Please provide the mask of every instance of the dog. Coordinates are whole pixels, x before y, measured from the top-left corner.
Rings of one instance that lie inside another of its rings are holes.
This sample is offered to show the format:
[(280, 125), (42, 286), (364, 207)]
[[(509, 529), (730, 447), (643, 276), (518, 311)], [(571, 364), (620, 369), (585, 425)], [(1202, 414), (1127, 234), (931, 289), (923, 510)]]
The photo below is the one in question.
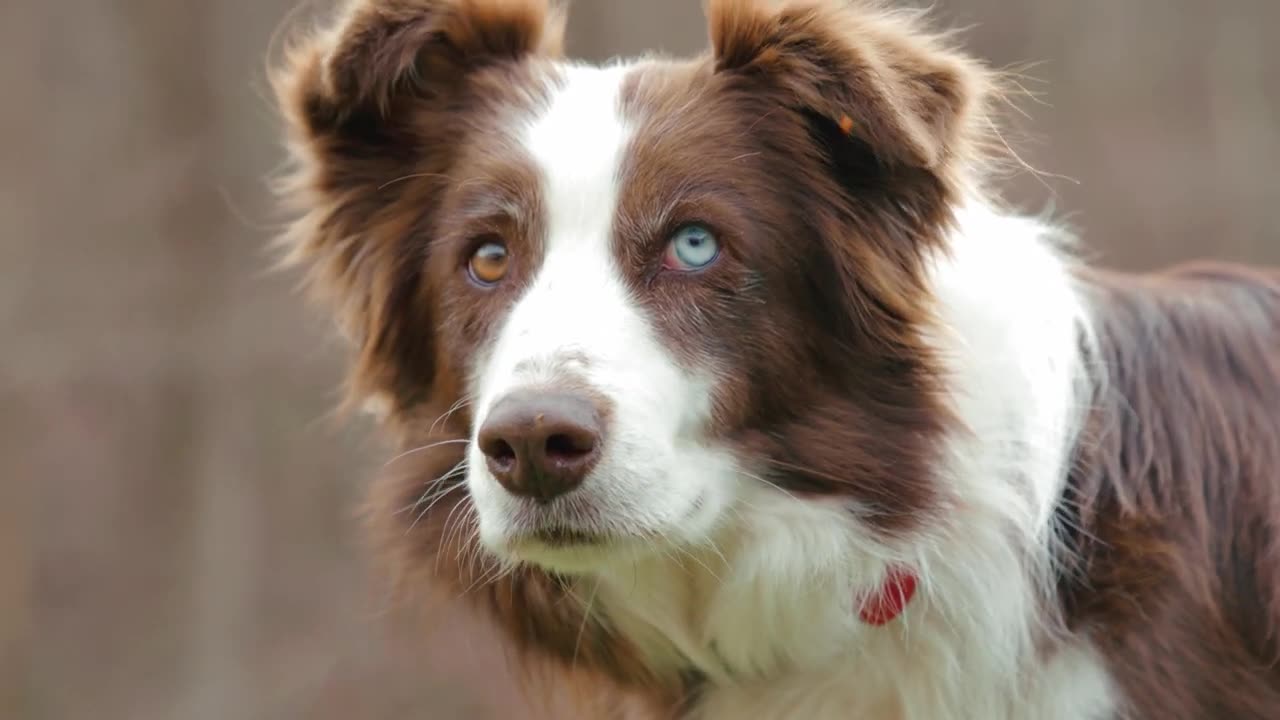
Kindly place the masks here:
[(1006, 80), (928, 27), (922, 15), (849, 0), (708, 0), (710, 51), (691, 60), (651, 56), (597, 66), (563, 58), (564, 12), (540, 0), (353, 0), (328, 27), (294, 41), (273, 76), (294, 164), (280, 191), (294, 214), (281, 243), (351, 342), (350, 400), (373, 411), (399, 450), (371, 489), (371, 528), (393, 579), (409, 592), (460, 596), (506, 635), (535, 693), (575, 698), (582, 718), (775, 719), (1146, 720), (1280, 717), (1280, 277), (1275, 272), (1204, 262), (1137, 276), (1081, 262), (1072, 236), (1049, 220), (1008, 210), (990, 185), (1001, 158), (996, 108)]

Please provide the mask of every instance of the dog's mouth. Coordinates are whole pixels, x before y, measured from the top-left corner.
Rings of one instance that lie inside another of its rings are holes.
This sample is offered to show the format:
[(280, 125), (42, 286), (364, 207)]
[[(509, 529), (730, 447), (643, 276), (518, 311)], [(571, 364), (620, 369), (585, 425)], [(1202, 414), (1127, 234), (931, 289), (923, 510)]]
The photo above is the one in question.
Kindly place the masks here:
[(505, 554), (519, 561), (530, 563), (547, 569), (571, 574), (589, 572), (605, 567), (615, 561), (619, 550), (620, 539), (593, 532), (560, 527), (535, 530), (506, 544)]
[[(682, 526), (702, 523), (703, 518), (692, 518), (690, 523), (677, 523), (655, 527), (647, 525), (623, 513), (610, 513), (591, 503), (589, 496), (569, 498), (576, 502), (569, 503), (559, 500), (546, 505), (529, 502), (517, 503), (494, 519), (497, 532), (481, 535), (490, 551), (506, 560), (540, 566), (549, 570), (572, 573), (596, 571), (645, 557), (680, 539)], [(690, 512), (695, 514), (706, 508), (703, 500), (692, 503)]]
[(546, 505), (530, 502), (522, 502), (506, 518), (507, 531), (505, 544), (519, 555), (529, 551), (601, 550), (624, 538), (608, 528), (617, 524), (587, 501), (566, 502), (563, 498)]
[(583, 530), (561, 527), (551, 527), (537, 530), (530, 534), (529, 539), (547, 546), (557, 548), (591, 546), (600, 546), (608, 543), (608, 538), (601, 534)]

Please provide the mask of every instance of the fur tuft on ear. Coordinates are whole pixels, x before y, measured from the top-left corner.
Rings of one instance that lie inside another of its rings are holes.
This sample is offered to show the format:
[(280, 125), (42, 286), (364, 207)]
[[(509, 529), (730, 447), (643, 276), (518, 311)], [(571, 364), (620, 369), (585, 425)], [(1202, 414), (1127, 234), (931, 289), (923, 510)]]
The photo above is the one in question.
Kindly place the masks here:
[(311, 58), (293, 58), (292, 66), (309, 71), (308, 97), (299, 99), (315, 120), (340, 119), (359, 109), (373, 107), (385, 115), (401, 92), (430, 96), (446, 91), (469, 70), (491, 62), (506, 60), (516, 61), (531, 55), (558, 56), (562, 53), (565, 18), (561, 8), (542, 0), (354, 0), (348, 4), (345, 14), (327, 40), (310, 46)]
[(982, 109), (991, 81), (982, 64), (946, 46), (941, 37), (919, 27), (919, 13), (891, 12), (864, 0), (707, 0), (707, 10), (717, 71), (755, 77), (785, 93), (783, 101), (827, 119), (844, 133), (864, 140), (882, 162), (940, 171), (952, 158), (976, 153), (982, 136)]
[(490, 109), (474, 106), (479, 92), (468, 92), (468, 85), (489, 71), (488, 83), (530, 58), (559, 55), (565, 16), (547, 0), (351, 0), (332, 26), (295, 42), (271, 77), (285, 122), (294, 169), (278, 187), (284, 202), (298, 214), (281, 239), (287, 265), (303, 265), (309, 286), (336, 311), (340, 327), (358, 350), (348, 400), (357, 406), (370, 396), (386, 395), (406, 404), (421, 398), (430, 382), (435, 362), (423, 259), (431, 238), (434, 217), (463, 138)]

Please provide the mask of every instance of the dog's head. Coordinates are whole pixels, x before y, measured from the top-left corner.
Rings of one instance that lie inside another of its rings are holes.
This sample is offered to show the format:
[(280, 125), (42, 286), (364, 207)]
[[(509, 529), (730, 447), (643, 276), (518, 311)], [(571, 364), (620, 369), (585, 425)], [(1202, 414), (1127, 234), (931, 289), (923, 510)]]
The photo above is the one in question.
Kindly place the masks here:
[[(299, 169), (288, 190), (303, 212), (286, 241), (335, 307), (359, 354), (352, 375), (354, 396), (377, 403), (419, 459), (402, 495), (425, 500), (401, 516), (407, 526), (422, 512), (474, 511), (482, 544), (499, 557), (565, 572), (591, 571), (625, 556), (705, 541), (747, 504), (772, 493), (840, 506), (867, 533), (901, 537), (929, 515), (940, 492), (932, 468), (951, 419), (941, 393), (940, 362), (926, 339), (934, 307), (926, 287), (925, 259), (937, 250), (982, 143), (984, 72), (901, 17), (833, 1), (710, 0), (712, 53), (686, 62), (652, 59), (594, 67), (560, 58), (562, 17), (540, 0), (359, 0), (332, 30), (297, 46), (277, 79)], [(430, 508), (434, 488), (459, 498)]]

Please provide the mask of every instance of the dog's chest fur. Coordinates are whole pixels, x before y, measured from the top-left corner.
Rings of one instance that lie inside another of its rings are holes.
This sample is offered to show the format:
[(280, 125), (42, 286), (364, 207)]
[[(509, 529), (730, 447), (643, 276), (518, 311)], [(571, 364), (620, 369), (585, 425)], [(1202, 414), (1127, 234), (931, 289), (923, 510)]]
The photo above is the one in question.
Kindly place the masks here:
[[(911, 601), (902, 615), (881, 627), (861, 621), (851, 577), (879, 570), (871, 566), (852, 569), (841, 561), (840, 527), (818, 511), (801, 522), (783, 524), (777, 513), (753, 521), (757, 531), (769, 535), (771, 520), (778, 532), (766, 538), (728, 540), (715, 552), (637, 564), (628, 571), (583, 586), (594, 612), (641, 649), (649, 663), (674, 676), (697, 676), (681, 720), (888, 718), (1099, 720), (1114, 717), (1114, 690), (1098, 655), (1080, 640), (1054, 644), (1044, 652), (1024, 655), (1020, 662), (1006, 655), (1011, 645), (988, 641), (983, 629), (934, 594), (942, 588), (926, 588)], [(811, 533), (795, 532), (797, 527), (811, 527)]]

